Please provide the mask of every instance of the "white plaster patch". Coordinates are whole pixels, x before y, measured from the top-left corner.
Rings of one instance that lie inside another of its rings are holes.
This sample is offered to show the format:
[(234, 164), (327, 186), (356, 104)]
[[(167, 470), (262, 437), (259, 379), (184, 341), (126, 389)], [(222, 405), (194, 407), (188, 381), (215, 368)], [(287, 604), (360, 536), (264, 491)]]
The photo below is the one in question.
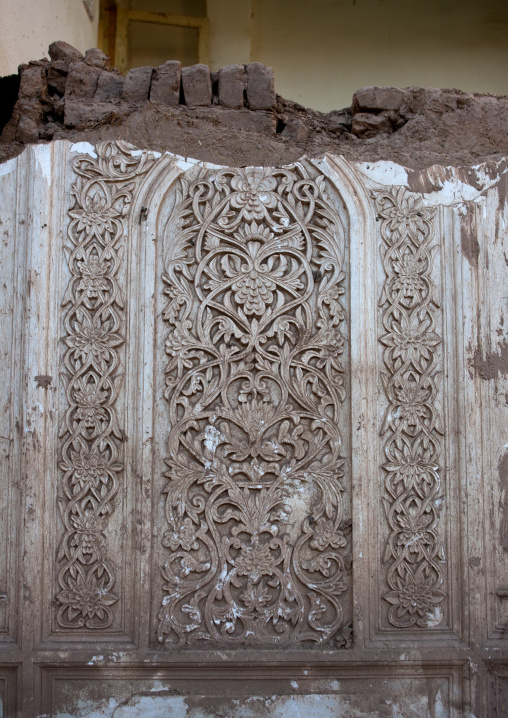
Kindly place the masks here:
[(423, 196), (429, 205), (434, 206), (444, 205), (449, 206), (454, 204), (476, 200), (480, 195), (482, 191), (473, 186), (456, 179), (448, 179), (441, 183), (441, 189), (437, 191), (429, 193), (424, 193)]
[(49, 186), (50, 185), (52, 172), (51, 171), (52, 164), (51, 147), (50, 145), (36, 145), (34, 148), (35, 157), (36, 157), (38, 165), (43, 176), (46, 180)]
[(208, 424), (205, 429), (205, 438), (204, 443), (206, 448), (213, 454), (214, 454), (222, 438), (222, 434), (212, 425)]
[(435, 718), (448, 718), (448, 711), (443, 703), (440, 688), (437, 692), (434, 707), (434, 712)]
[(83, 142), (74, 143), (69, 150), (72, 152), (77, 152), (83, 154), (89, 154), (92, 158), (96, 159), (97, 155), (94, 147), (91, 143), (83, 141)]
[(187, 707), (185, 698), (181, 696), (142, 696), (131, 699), (128, 705), (118, 707), (114, 714), (114, 718), (185, 718), (190, 715)]
[(156, 159), (160, 158), (163, 154), (157, 151), (145, 150), (132, 150), (130, 154), (134, 157), (143, 155), (144, 154), (150, 154)]
[(224, 169), (224, 166), (192, 158), (189, 158), (178, 155), (175, 155), (167, 151), (166, 154), (172, 157), (175, 157), (176, 159), (175, 165), (183, 171), (186, 171), (197, 165), (210, 170), (219, 169)]
[(355, 164), (360, 172), (372, 180), (382, 185), (390, 186), (395, 185), (407, 185), (408, 179), (408, 170), (402, 166), (390, 161), (379, 161), (377, 162), (366, 162)]
[(92, 658), (88, 663), (88, 665), (93, 665), (96, 663), (104, 660), (104, 656), (102, 655), (96, 655), (92, 657)]
[(426, 615), (428, 616), (427, 625), (429, 628), (434, 627), (440, 624), (443, 617), (441, 608), (438, 606), (436, 606), (433, 613), (429, 612), (428, 611)]
[(18, 157), (12, 158), (0, 164), (0, 176), (6, 175), (12, 172), (16, 168)]
[[(495, 174), (483, 163), (473, 167), (475, 185), (463, 181), (463, 171), (459, 168), (434, 165), (420, 171), (422, 175), (426, 175), (428, 181), (436, 187), (435, 191), (421, 194), (430, 206), (460, 206), (465, 202), (477, 201), (484, 191), (496, 185), (502, 175), (508, 171), (508, 167), (504, 167), (499, 173)], [(354, 164), (357, 170), (374, 182), (383, 186), (401, 185), (409, 188), (408, 183), (408, 177), (409, 169), (390, 161), (380, 161), (376, 162), (363, 162)]]

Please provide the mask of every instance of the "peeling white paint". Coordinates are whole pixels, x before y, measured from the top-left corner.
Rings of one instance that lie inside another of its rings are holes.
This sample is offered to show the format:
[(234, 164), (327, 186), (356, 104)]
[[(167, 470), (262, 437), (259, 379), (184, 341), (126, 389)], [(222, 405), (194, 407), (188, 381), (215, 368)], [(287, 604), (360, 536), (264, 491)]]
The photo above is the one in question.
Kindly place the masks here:
[(52, 162), (51, 145), (36, 145), (34, 148), (34, 152), (38, 165), (43, 176), (49, 186), (51, 182), (52, 172)]
[(379, 161), (377, 162), (366, 162), (355, 164), (361, 173), (370, 179), (378, 183), (386, 186), (401, 185), (406, 185), (408, 181), (408, 170), (402, 166), (390, 161)]
[(14, 171), (17, 165), (18, 157), (12, 158), (0, 164), (0, 177), (8, 174)]
[(114, 718), (186, 718), (190, 715), (185, 697), (179, 696), (141, 696), (130, 700), (128, 705), (119, 706), (114, 713)]
[(98, 662), (100, 662), (104, 660), (104, 656), (102, 655), (96, 655), (92, 657), (92, 658), (88, 663), (88, 665), (93, 665)]
[(70, 152), (75, 152), (83, 154), (89, 154), (92, 158), (97, 159), (97, 155), (94, 147), (91, 143), (83, 141), (84, 142), (79, 142), (72, 144), (71, 149), (70, 147)]
[(209, 423), (205, 428), (205, 438), (204, 442), (205, 446), (211, 453), (215, 453), (221, 439), (223, 438), (221, 432), (211, 425)]
[(436, 697), (434, 708), (434, 714), (435, 718), (448, 718), (449, 715), (444, 704), (442, 699), (441, 690), (437, 690)]
[(443, 618), (442, 611), (441, 607), (436, 606), (433, 613), (429, 612), (428, 611), (426, 615), (428, 616), (427, 625), (429, 628), (434, 627), (440, 624)]
[(132, 150), (130, 153), (132, 157), (139, 156), (140, 156), (144, 154), (149, 154), (153, 156), (156, 160), (162, 156), (162, 153), (157, 151), (149, 150)]
[[(508, 167), (504, 167), (497, 173), (492, 172), (492, 167), (483, 163), (470, 168), (471, 174), (471, 183), (465, 182), (463, 178), (463, 169), (454, 167), (444, 167), (440, 165), (433, 165), (424, 170), (416, 171), (426, 176), (426, 180), (436, 187), (436, 191), (421, 193), (428, 204), (432, 206), (452, 206), (456, 205), (464, 211), (463, 203), (478, 200), (486, 190), (496, 185), (499, 181), (502, 175), (508, 171)], [(390, 161), (378, 161), (370, 162), (353, 163), (357, 170), (366, 177), (379, 185), (388, 186), (400, 185), (410, 188), (408, 175), (411, 170), (407, 168)]]

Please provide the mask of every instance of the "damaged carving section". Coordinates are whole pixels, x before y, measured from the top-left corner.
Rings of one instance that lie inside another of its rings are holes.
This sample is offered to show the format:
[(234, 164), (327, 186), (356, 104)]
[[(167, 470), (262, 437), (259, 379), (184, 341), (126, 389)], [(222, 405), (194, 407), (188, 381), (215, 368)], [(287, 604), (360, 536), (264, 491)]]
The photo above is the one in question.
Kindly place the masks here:
[(480, 346), (476, 349), (469, 361), (469, 364), (474, 373), (482, 379), (487, 380), (491, 380), (508, 374), (508, 340), (504, 339), (497, 347), (497, 351), (491, 352), (484, 352)]

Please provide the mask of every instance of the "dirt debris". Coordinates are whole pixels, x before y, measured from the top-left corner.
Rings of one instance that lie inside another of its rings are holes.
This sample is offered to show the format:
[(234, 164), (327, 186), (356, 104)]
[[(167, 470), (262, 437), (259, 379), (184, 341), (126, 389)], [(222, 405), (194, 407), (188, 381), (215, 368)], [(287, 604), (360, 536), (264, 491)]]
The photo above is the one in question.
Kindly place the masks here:
[[(0, 162), (20, 153), (25, 145), (63, 139), (96, 143), (105, 140), (125, 140), (139, 147), (232, 166), (289, 164), (303, 156), (320, 157), (329, 152), (357, 161), (391, 160), (413, 169), (421, 169), (437, 164), (465, 166), (498, 159), (508, 153), (508, 97), (477, 93), (468, 94), (456, 89), (408, 88), (365, 88), (355, 93), (350, 107), (323, 114), (273, 95), (273, 71), (254, 62), (249, 66), (232, 66), (210, 75), (210, 82), (194, 83), (192, 102), (185, 103), (189, 90), (178, 92), (172, 77), (167, 99), (159, 86), (166, 68), (136, 68), (124, 76), (110, 68), (109, 58), (98, 50), (89, 50), (84, 56), (66, 43), (52, 43), (50, 51), (51, 60), (44, 59), (20, 66), (19, 75), (0, 79), (0, 90), (11, 110), (3, 112), (3, 130), (0, 140)], [(173, 71), (176, 79), (203, 75), (205, 65)], [(201, 85), (206, 98), (198, 97)]]

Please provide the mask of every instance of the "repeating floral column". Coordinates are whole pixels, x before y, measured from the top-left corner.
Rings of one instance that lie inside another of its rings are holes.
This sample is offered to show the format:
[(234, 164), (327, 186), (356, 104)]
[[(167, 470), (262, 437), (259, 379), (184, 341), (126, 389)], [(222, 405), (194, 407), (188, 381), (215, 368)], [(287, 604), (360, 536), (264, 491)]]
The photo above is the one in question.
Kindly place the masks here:
[(439, 307), (432, 276), (433, 259), (439, 246), (432, 243), (434, 210), (426, 206), (421, 198), (408, 192), (403, 188), (393, 188), (389, 191), (375, 192), (374, 196), (381, 227), (382, 259), (386, 277), (380, 301), (384, 334), (379, 338), (384, 347), (382, 380), (388, 405), (380, 433), (385, 437), (384, 446), (385, 495), (383, 501), (390, 532), (385, 547), (384, 561), (388, 563), (387, 581), (390, 590), (383, 597), (390, 605), (388, 619), (396, 628), (425, 627), (438, 624), (442, 614), (437, 606), (444, 600), (442, 565), (444, 554), (439, 528), (441, 501), (440, 474), (443, 430), (437, 404), (440, 373), (439, 350), (441, 339), (435, 328)]
[(122, 386), (121, 347), (124, 342), (125, 297), (118, 277), (126, 248), (125, 232), (132, 201), (136, 178), (148, 170), (152, 161), (147, 153), (132, 155), (130, 147), (124, 143), (107, 143), (97, 146), (97, 158), (82, 154), (73, 161), (73, 171), (78, 177), (72, 188), (73, 203), (69, 213), (66, 254), (71, 277), (65, 295), (63, 377), (68, 405), (61, 429), (61, 462), (63, 495), (60, 500), (60, 511), (65, 530), (58, 553), (57, 623), (62, 628), (106, 629), (113, 624), (113, 607), (120, 599), (114, 590), (116, 578), (108, 553), (108, 521), (115, 508), (114, 499), (118, 491), (123, 471), (123, 430), (118, 418), (116, 405)]

